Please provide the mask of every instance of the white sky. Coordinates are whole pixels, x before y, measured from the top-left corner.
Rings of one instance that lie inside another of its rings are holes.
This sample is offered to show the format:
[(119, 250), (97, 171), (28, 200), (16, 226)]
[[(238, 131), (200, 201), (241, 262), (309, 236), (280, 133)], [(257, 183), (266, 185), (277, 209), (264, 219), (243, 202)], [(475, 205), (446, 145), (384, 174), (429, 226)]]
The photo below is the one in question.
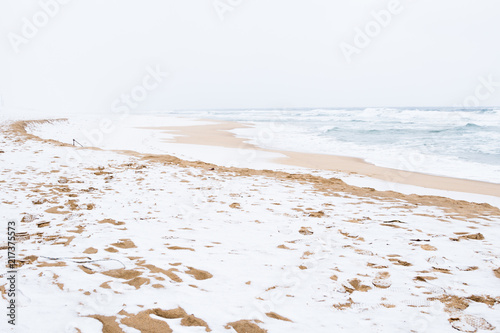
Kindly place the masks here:
[[(360, 50), (348, 64), (340, 48), (342, 42), (353, 44), (357, 26), (362, 29), (374, 19), (371, 12), (386, 9), (390, 1), (346, 0), (216, 0), (233, 5), (232, 11), (226, 11), (222, 22), (211, 0), (0, 0), (0, 94), (7, 109), (31, 109), (43, 112), (109, 112), (116, 99), (142, 83), (147, 68), (159, 66), (171, 75), (137, 104), (136, 110), (311, 107), (377, 106), (453, 106), (474, 95), (481, 83), (477, 78), (492, 76), (498, 87), (480, 88), (477, 100), (481, 105), (500, 105), (500, 0), (400, 0), (401, 12), (392, 16), (390, 24), (373, 37), (369, 46)], [(40, 4), (55, 1), (66, 2), (33, 37), (27, 38), (16, 53), (9, 39), (15, 34), (22, 37), (23, 17), (33, 22), (33, 15), (42, 17)]]

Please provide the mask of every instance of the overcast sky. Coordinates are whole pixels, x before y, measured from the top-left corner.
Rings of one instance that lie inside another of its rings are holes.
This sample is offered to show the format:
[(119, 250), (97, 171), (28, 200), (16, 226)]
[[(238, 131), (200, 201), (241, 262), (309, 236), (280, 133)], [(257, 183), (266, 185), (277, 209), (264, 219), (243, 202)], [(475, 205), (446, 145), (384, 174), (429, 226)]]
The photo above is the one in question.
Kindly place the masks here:
[(500, 105), (500, 0), (403, 0), (399, 1), (275, 0), (0, 0), (0, 92), (5, 110), (29, 109), (44, 112), (106, 112), (125, 104), (135, 111), (148, 110), (309, 107), (384, 106), (450, 106), (462, 104)]

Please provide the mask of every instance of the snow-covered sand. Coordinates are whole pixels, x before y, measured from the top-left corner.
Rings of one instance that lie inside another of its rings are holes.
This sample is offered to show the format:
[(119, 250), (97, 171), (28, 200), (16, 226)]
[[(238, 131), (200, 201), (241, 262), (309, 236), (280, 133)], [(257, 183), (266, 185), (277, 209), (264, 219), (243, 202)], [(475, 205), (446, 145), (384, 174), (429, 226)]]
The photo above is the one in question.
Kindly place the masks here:
[[(83, 135), (77, 119), (51, 126), (23, 123), (3, 122), (0, 134), (1, 191), (0, 195), (2, 228), (6, 230), (7, 221), (17, 221), (17, 232), (29, 235), (19, 238), (18, 332), (220, 332), (392, 332), (470, 332), (500, 329), (500, 209), (487, 204), (478, 204), (441, 197), (432, 197), (422, 188), (420, 195), (378, 191), (349, 185), (338, 179), (328, 179), (332, 172), (310, 172), (303, 168), (289, 168), (272, 164), (273, 156), (258, 156), (245, 161), (247, 168), (269, 168), (275, 171), (253, 170), (186, 160), (165, 156), (165, 149), (175, 155), (205, 153), (208, 162), (217, 163), (212, 158), (240, 158), (238, 150), (229, 150), (226, 157), (220, 157), (225, 148), (190, 147), (164, 141), (165, 146), (158, 146), (158, 132), (139, 128), (151, 126), (145, 117), (143, 123), (134, 118), (135, 133), (127, 130), (125, 137), (135, 135), (135, 140), (123, 140), (124, 135), (107, 137), (95, 122), (86, 129), (90, 136)], [(85, 145), (129, 152), (71, 147), (74, 138)], [(178, 120), (177, 126), (191, 126), (192, 120)], [(462, 194), (454, 194), (463, 198), (493, 198)], [(0, 233), (0, 241), (4, 249), (7, 233)], [(5, 319), (0, 324), (1, 332), (9, 329)], [(6, 309), (5, 286), (0, 307)], [(126, 127), (115, 124), (114, 134)], [(97, 144), (88, 145), (92, 134)], [(371, 185), (365, 177), (356, 180)], [(74, 126), (74, 132), (64, 126)], [(0, 257), (6, 259), (5, 249)]]

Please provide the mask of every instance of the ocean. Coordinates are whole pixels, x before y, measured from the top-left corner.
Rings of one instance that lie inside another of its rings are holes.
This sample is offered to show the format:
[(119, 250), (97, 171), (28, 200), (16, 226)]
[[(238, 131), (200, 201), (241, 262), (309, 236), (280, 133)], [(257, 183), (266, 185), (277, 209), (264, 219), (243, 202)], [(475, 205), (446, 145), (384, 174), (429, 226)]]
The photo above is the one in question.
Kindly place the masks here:
[(237, 129), (233, 131), (238, 137), (247, 138), (251, 143), (265, 148), (357, 157), (379, 166), (437, 175), (500, 183), (500, 108), (356, 108), (342, 109), (283, 109), (277, 110), (171, 111), (168, 115), (243, 122), (253, 124), (254, 128)]

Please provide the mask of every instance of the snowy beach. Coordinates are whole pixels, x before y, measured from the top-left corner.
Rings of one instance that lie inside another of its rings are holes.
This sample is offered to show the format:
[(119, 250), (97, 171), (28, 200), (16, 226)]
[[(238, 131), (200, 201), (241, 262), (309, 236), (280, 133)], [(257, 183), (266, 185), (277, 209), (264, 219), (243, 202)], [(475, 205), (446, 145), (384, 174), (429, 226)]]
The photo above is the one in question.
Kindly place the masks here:
[[(217, 113), (196, 112), (183, 116), (182, 112), (171, 114), (160, 113), (147, 115), (136, 114), (99, 116), (98, 115), (76, 116), (56, 121), (29, 124), (28, 131), (43, 138), (72, 144), (74, 138), (77, 146), (92, 147), (111, 150), (128, 150), (149, 154), (165, 154), (192, 161), (198, 160), (228, 167), (281, 170), (291, 172), (304, 172), (320, 174), (326, 177), (337, 177), (353, 185), (373, 187), (380, 190), (392, 190), (405, 193), (445, 195), (460, 199), (500, 204), (500, 185), (497, 180), (499, 164), (478, 164), (480, 168), (465, 161), (453, 160), (443, 161), (444, 168), (429, 169), (428, 164), (440, 162), (432, 157), (414, 154), (411, 149), (398, 151), (397, 156), (404, 164), (382, 165), (372, 163), (368, 157), (353, 149), (353, 154), (361, 157), (339, 156), (334, 149), (317, 153), (315, 144), (307, 145), (300, 144), (315, 138), (312, 134), (295, 137), (297, 124), (290, 124), (277, 117), (261, 122), (250, 122), (219, 120), (221, 113), (225, 118), (238, 117), (239, 112), (215, 112)], [(390, 148), (376, 147), (382, 160)], [(252, 118), (267, 117), (266, 112), (254, 111)], [(448, 174), (446, 165), (454, 163), (458, 165)], [(293, 142), (290, 146), (281, 148), (280, 144), (285, 141)], [(424, 146), (425, 142), (413, 140), (414, 144)], [(303, 112), (297, 118), (301, 119), (307, 116), (308, 112)], [(500, 155), (492, 155), (493, 162)], [(209, 115), (214, 118), (199, 119)], [(354, 140), (356, 135), (351, 136)]]
[(0, 333), (407, 333), (500, 332), (500, 45), (498, 41), (500, 0), (254, 1), (232, 0), (189, 1), (167, 0), (73, 1), (63, 0), (0, 1), (0, 238)]
[[(114, 122), (114, 129), (102, 123), (102, 117), (72, 117), (58, 120), (23, 121), (9, 120), (1, 123), (2, 220), (17, 221), (18, 297), (19, 327), (20, 331), (55, 332), (320, 332), (369, 330), (375, 332), (399, 331), (428, 332), (469, 332), (498, 330), (500, 259), (500, 209), (495, 195), (452, 192), (372, 179), (366, 176), (276, 163), (282, 153), (253, 149), (249, 146), (232, 146), (237, 139), (229, 131), (233, 124), (168, 117), (169, 128), (154, 117), (129, 118), (130, 124)], [(227, 147), (213, 145), (221, 137), (207, 136), (204, 145), (182, 142), (179, 138), (190, 140), (186, 128), (222, 125)], [(8, 284), (2, 285), (2, 303), (6, 306)], [(7, 240), (1, 237), (2, 248), (6, 250)], [(86, 147), (72, 146), (72, 139)], [(252, 151), (251, 159), (241, 158)], [(394, 186), (401, 191), (385, 191)]]

